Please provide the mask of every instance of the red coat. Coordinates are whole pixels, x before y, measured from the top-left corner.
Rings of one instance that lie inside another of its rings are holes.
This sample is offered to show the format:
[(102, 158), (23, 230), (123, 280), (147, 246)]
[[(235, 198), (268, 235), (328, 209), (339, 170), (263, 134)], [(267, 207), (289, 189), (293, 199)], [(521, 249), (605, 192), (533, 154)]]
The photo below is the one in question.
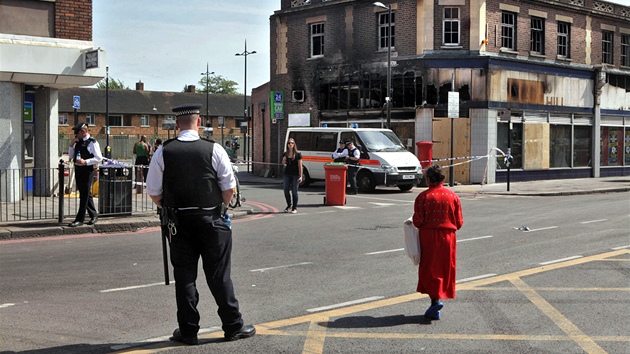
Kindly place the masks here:
[(421, 250), (421, 258), (419, 266), (419, 275), (417, 291), (428, 294), (432, 299), (455, 298), (456, 266), (456, 235), (455, 231), (460, 229), (463, 224), (463, 217), (459, 197), (452, 191), (446, 188), (441, 184), (432, 186), (419, 194), (415, 201), (414, 208), (413, 223), (419, 229)]

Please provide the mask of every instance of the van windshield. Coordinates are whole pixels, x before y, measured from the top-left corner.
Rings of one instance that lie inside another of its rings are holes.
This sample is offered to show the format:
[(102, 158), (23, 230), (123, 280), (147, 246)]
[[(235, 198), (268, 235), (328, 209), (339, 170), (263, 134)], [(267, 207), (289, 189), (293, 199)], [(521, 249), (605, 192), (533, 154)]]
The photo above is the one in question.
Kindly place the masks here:
[(389, 152), (406, 151), (406, 150), (402, 143), (396, 135), (391, 131), (357, 131), (358, 134), (368, 151), (369, 152), (380, 152), (385, 151)]

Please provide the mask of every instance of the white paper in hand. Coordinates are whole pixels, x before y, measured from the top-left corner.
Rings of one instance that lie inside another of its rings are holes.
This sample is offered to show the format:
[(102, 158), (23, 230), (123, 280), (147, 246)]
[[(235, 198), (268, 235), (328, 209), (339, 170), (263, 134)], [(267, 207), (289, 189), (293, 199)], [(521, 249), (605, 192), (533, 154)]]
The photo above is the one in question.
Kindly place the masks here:
[(420, 246), (419, 235), (419, 231), (413, 224), (412, 217), (411, 217), (404, 221), (403, 226), (404, 237), (405, 243), (405, 247), (404, 247), (408, 257), (413, 261), (414, 265), (418, 265), (420, 261), (421, 251)]

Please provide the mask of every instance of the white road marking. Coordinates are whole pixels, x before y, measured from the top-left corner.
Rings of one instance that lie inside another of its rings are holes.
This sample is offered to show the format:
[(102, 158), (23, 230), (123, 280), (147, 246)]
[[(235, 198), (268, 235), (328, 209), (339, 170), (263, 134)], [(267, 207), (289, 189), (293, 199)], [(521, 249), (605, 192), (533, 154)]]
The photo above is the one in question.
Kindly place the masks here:
[[(135, 289), (151, 287), (161, 285), (165, 285), (163, 284), (165, 283), (161, 282), (160, 283), (156, 283), (141, 285), (131, 286), (127, 287), (110, 289), (102, 290), (99, 292), (104, 293), (120, 291), (131, 290)], [(172, 283), (176, 283), (173, 281), (169, 282)]]
[(381, 207), (394, 206), (399, 204), (393, 203), (383, 203), (373, 202), (369, 202), (369, 204), (372, 204), (376, 206)]
[(498, 274), (491, 273), (489, 274), (488, 274), (472, 277), (456, 280), (456, 284), (472, 281), (485, 278), (496, 276)]
[(337, 304), (326, 306), (315, 308), (305, 310), (308, 312), (316, 312), (328, 310), (352, 305), (374, 301), (379, 300), (384, 298), (384, 296), (374, 296), (372, 297), (366, 298)]
[(607, 221), (607, 219), (600, 219), (596, 220), (586, 221), (581, 222), (581, 224), (585, 224), (599, 222)]
[(0, 308), (9, 308), (7, 307), (15, 306), (15, 304), (13, 303), (7, 303), (3, 304), (0, 304)]
[(405, 249), (403, 248), (398, 248), (400, 249), (396, 249), (381, 251), (372, 252), (368, 253), (365, 253), (365, 255), (371, 255), (387, 253), (402, 251)]
[(560, 259), (544, 262), (538, 263), (541, 265), (547, 265), (561, 262), (576, 259), (584, 257), (580, 255), (578, 255), (576, 256), (568, 257)]
[(361, 209), (361, 207), (347, 206), (333, 206), (340, 209)]
[(490, 236), (484, 236), (473, 238), (458, 240), (457, 241), (457, 242), (461, 242), (472, 241), (482, 239), (488, 238), (492, 238), (494, 236), (488, 235)]
[(539, 231), (543, 230), (554, 229), (558, 228), (558, 226), (552, 226), (548, 227), (535, 229), (526, 230), (525, 232), (532, 232)]
[(626, 246), (621, 246), (612, 248), (612, 250), (619, 250), (623, 249), (630, 248), (630, 245), (624, 245)]
[(301, 263), (293, 264), (274, 267), (265, 268), (250, 270), (250, 272), (264, 272), (270, 270), (280, 269), (285, 268), (296, 266), (312, 264), (312, 262), (303, 262)]

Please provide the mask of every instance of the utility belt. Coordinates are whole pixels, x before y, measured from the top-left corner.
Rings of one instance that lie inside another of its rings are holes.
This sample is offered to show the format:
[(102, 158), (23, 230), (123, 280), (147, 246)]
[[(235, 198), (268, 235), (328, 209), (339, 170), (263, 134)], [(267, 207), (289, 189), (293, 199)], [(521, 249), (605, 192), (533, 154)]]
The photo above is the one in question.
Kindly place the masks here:
[(169, 232), (169, 239), (177, 233), (177, 226), (179, 226), (179, 217), (190, 216), (216, 216), (223, 217), (227, 211), (227, 206), (223, 203), (217, 206), (208, 208), (180, 208), (162, 207), (158, 208), (158, 212), (162, 226), (167, 228)]

